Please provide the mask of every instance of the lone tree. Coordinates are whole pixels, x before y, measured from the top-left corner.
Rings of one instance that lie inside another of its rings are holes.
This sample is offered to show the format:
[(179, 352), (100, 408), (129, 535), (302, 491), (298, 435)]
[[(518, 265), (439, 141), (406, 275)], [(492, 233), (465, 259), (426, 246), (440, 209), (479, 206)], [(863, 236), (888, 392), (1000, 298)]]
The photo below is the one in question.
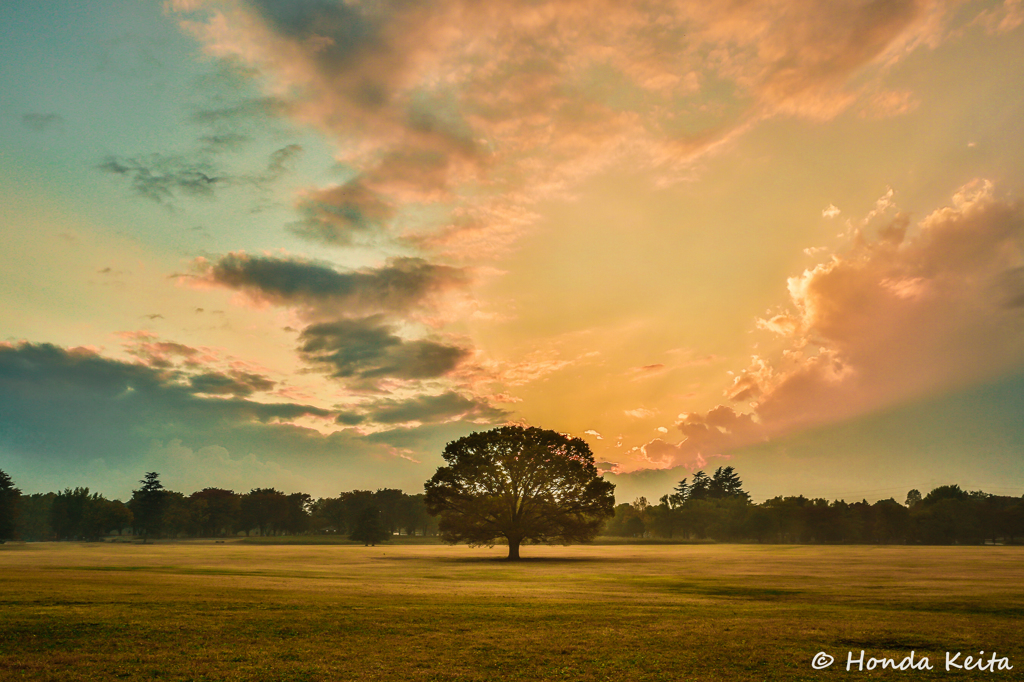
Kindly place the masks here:
[(448, 444), (443, 454), (446, 462), (425, 485), (427, 508), (431, 514), (440, 516), (439, 528), (442, 540), (451, 543), (466, 541), (472, 546), (493, 545), (497, 538), (506, 538), (509, 547), (508, 560), (519, 560), (521, 542), (567, 544), (592, 540), (606, 518), (614, 514), (614, 485), (598, 476), (592, 453), (585, 441), (535, 427), (505, 426), (481, 433), (475, 433)]

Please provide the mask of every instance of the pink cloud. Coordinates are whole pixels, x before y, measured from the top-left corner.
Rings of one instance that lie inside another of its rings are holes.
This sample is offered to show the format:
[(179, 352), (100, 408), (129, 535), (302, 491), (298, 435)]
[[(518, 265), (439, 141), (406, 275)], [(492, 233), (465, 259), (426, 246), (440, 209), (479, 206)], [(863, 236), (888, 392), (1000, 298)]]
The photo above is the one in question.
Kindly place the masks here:
[[(884, 2), (789, 0), (722, 5), (670, 0), (648, 3), (558, 1), (529, 6), (507, 0), (472, 1), (343, 3), (218, 0), (178, 0), (170, 4), (184, 26), (215, 56), (240, 60), (254, 68), (288, 116), (324, 130), (336, 142), (339, 158), (358, 171), (349, 214), (315, 212), (304, 234), (336, 244), (357, 214), (388, 227), (406, 206), (440, 202), (452, 218), (392, 236), (455, 257), (488, 257), (507, 249), (535, 219), (532, 208), (541, 200), (569, 196), (582, 180), (619, 162), (656, 171), (667, 182), (689, 175), (695, 160), (725, 147), (760, 121), (780, 114), (827, 120), (864, 101), (864, 111), (893, 116), (912, 107), (913, 93), (886, 92), (877, 86), (884, 71), (920, 44), (935, 44), (944, 35), (947, 18), (943, 3), (908, 0)], [(634, 100), (625, 104), (613, 82), (637, 89)], [(332, 194), (336, 187), (307, 192), (307, 196)], [(725, 83), (727, 87), (707, 88), (707, 81)]]
[[(1024, 207), (1020, 202), (998, 197), (991, 182), (976, 179), (956, 192), (950, 205), (933, 211), (912, 228), (901, 212), (874, 228), (874, 239), (857, 230), (851, 237), (849, 249), (789, 280), (790, 309), (757, 322), (757, 327), (775, 334), (787, 344), (776, 358), (754, 356), (749, 367), (734, 378), (724, 395), (750, 412), (745, 414), (721, 405), (705, 414), (684, 414), (676, 425), (684, 439), (675, 445), (656, 439), (641, 448), (642, 460), (654, 466), (686, 464), (799, 429), (842, 420), (902, 402), (980, 382), (1024, 366), (1024, 257), (1021, 246)], [(873, 222), (896, 210), (891, 191), (869, 215)]]

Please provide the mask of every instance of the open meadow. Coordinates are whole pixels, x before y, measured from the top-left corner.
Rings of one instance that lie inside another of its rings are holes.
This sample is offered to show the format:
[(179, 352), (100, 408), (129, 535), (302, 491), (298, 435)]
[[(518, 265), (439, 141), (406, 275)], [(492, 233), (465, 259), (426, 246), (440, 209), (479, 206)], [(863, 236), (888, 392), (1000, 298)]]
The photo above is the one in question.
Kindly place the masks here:
[[(685, 545), (524, 547), (522, 563), (501, 561), (508, 548), (478, 549), (432, 545), (263, 545), (200, 541), (156, 544), (72, 543), (9, 544), (0, 547), (0, 680), (164, 679), (175, 680), (774, 680), (851, 678), (918, 679), (945, 677), (945, 652), (1007, 656), (1013, 671), (955, 673), (957, 679), (1024, 679), (1021, 627), (1024, 615), (1024, 547), (991, 547)], [(846, 672), (847, 651), (872, 657), (927, 656), (934, 670)], [(821, 650), (837, 659), (831, 667), (817, 672), (810, 663)]]

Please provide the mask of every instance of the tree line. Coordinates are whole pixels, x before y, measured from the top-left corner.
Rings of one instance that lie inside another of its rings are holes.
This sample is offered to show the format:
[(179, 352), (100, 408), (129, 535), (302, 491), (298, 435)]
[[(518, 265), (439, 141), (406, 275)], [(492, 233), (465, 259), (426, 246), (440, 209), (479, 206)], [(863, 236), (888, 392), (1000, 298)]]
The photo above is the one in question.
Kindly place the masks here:
[(0, 470), (0, 540), (17, 538), (28, 541), (66, 540), (96, 540), (112, 534), (128, 533), (145, 539), (160, 538), (297, 535), (302, 534), (338, 534), (362, 541), (366, 537), (378, 541), (395, 534), (437, 535), (437, 519), (427, 512), (423, 494), (409, 495), (398, 489), (358, 490), (342, 492), (336, 497), (314, 499), (307, 493), (287, 493), (271, 488), (256, 488), (244, 493), (218, 488), (206, 488), (188, 495), (163, 488), (157, 472), (149, 472), (127, 502), (110, 500), (86, 487), (67, 488), (63, 491), (22, 495), (8, 475)]
[[(963, 490), (957, 485), (943, 485), (922, 496), (918, 490), (910, 490), (904, 504), (890, 498), (872, 503), (794, 496), (776, 497), (759, 504), (751, 502), (734, 467), (719, 467), (711, 476), (700, 470), (652, 505), (643, 496), (630, 503), (617, 504), (599, 534), (620, 537), (706, 540), (722, 542), (912, 544), (979, 544), (988, 541), (1016, 542), (1024, 537), (1024, 499)], [(128, 501), (110, 500), (83, 487), (40, 494), (22, 495), (7, 474), (0, 470), (0, 539), (47, 540), (96, 540), (113, 533), (130, 533), (142, 539), (250, 535), (337, 534), (370, 544), (396, 534), (438, 536), (440, 515), (431, 515), (425, 494), (410, 495), (398, 489), (354, 490), (315, 500), (308, 493), (285, 493), (272, 488), (255, 488), (246, 493), (208, 487), (189, 495), (164, 489), (155, 471), (147, 474)]]
[(843, 500), (810, 499), (803, 496), (776, 497), (759, 504), (752, 503), (733, 467), (718, 467), (711, 477), (699, 470), (690, 480), (683, 479), (672, 492), (661, 497), (658, 504), (651, 504), (644, 498), (617, 505), (604, 530), (609, 536), (712, 540), (722, 542), (894, 544), (980, 544), (987, 541), (1012, 543), (1024, 538), (1024, 499), (963, 490), (957, 485), (938, 486), (923, 497), (918, 490), (910, 490), (904, 503), (891, 499), (848, 503)]

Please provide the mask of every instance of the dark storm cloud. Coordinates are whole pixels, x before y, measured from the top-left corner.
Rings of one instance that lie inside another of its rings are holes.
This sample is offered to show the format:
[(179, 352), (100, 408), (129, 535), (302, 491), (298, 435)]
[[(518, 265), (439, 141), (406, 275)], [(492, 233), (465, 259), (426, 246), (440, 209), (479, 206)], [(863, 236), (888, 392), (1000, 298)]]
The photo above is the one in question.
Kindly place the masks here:
[[(262, 404), (239, 398), (214, 398), (195, 395), (195, 387), (183, 382), (181, 372), (113, 360), (83, 349), (68, 349), (49, 344), (0, 345), (0, 451), (35, 454), (46, 458), (86, 460), (99, 456), (109, 463), (135, 456), (151, 447), (152, 442), (179, 439), (189, 442), (235, 444), (247, 448), (277, 439), (276, 430), (297, 428), (276, 422), (306, 416), (328, 417), (333, 413), (314, 406), (290, 403)], [(270, 383), (262, 377), (240, 373), (234, 379), (253, 388)], [(198, 383), (213, 381), (208, 377)]]
[(24, 126), (36, 132), (43, 132), (51, 128), (61, 126), (65, 120), (60, 115), (53, 113), (44, 113), (33, 112), (24, 114), (21, 119)]
[(224, 395), (247, 396), (258, 391), (270, 391), (276, 383), (260, 375), (251, 373), (239, 372), (231, 372), (227, 374), (219, 372), (208, 372), (190, 377), (189, 384), (193, 392), (217, 395)]
[(346, 271), (339, 271), (325, 265), (295, 259), (255, 256), (235, 253), (229, 254), (210, 266), (205, 273), (209, 281), (230, 288), (244, 291), (255, 297), (281, 305), (301, 305), (313, 308), (326, 308), (338, 313), (368, 311), (403, 311), (412, 308), (430, 294), (464, 284), (467, 279), (464, 270), (433, 264), (418, 258), (395, 258), (381, 268)]
[(225, 184), (226, 178), (218, 176), (217, 172), (206, 162), (191, 162), (179, 157), (154, 154), (144, 158), (110, 157), (96, 167), (101, 171), (124, 177), (130, 181), (133, 191), (140, 196), (159, 203), (168, 202), (182, 195), (208, 197), (213, 195), (215, 187)]
[(364, 413), (344, 412), (335, 419), (337, 423), (351, 425), (371, 421), (381, 424), (396, 424), (409, 422), (432, 423), (448, 421), (456, 419), (470, 419), (488, 421), (494, 421), (504, 417), (506, 412), (493, 408), (484, 401), (466, 397), (454, 392), (447, 392), (439, 395), (426, 395), (404, 400), (389, 400), (381, 401), (366, 409)]
[(299, 352), (305, 359), (335, 378), (351, 378), (370, 382), (385, 378), (410, 379), (426, 379), (444, 376), (451, 371), (471, 353), (468, 349), (427, 339), (407, 340), (395, 334), (393, 328), (385, 323), (380, 315), (362, 319), (342, 320), (312, 325), (301, 332)]

